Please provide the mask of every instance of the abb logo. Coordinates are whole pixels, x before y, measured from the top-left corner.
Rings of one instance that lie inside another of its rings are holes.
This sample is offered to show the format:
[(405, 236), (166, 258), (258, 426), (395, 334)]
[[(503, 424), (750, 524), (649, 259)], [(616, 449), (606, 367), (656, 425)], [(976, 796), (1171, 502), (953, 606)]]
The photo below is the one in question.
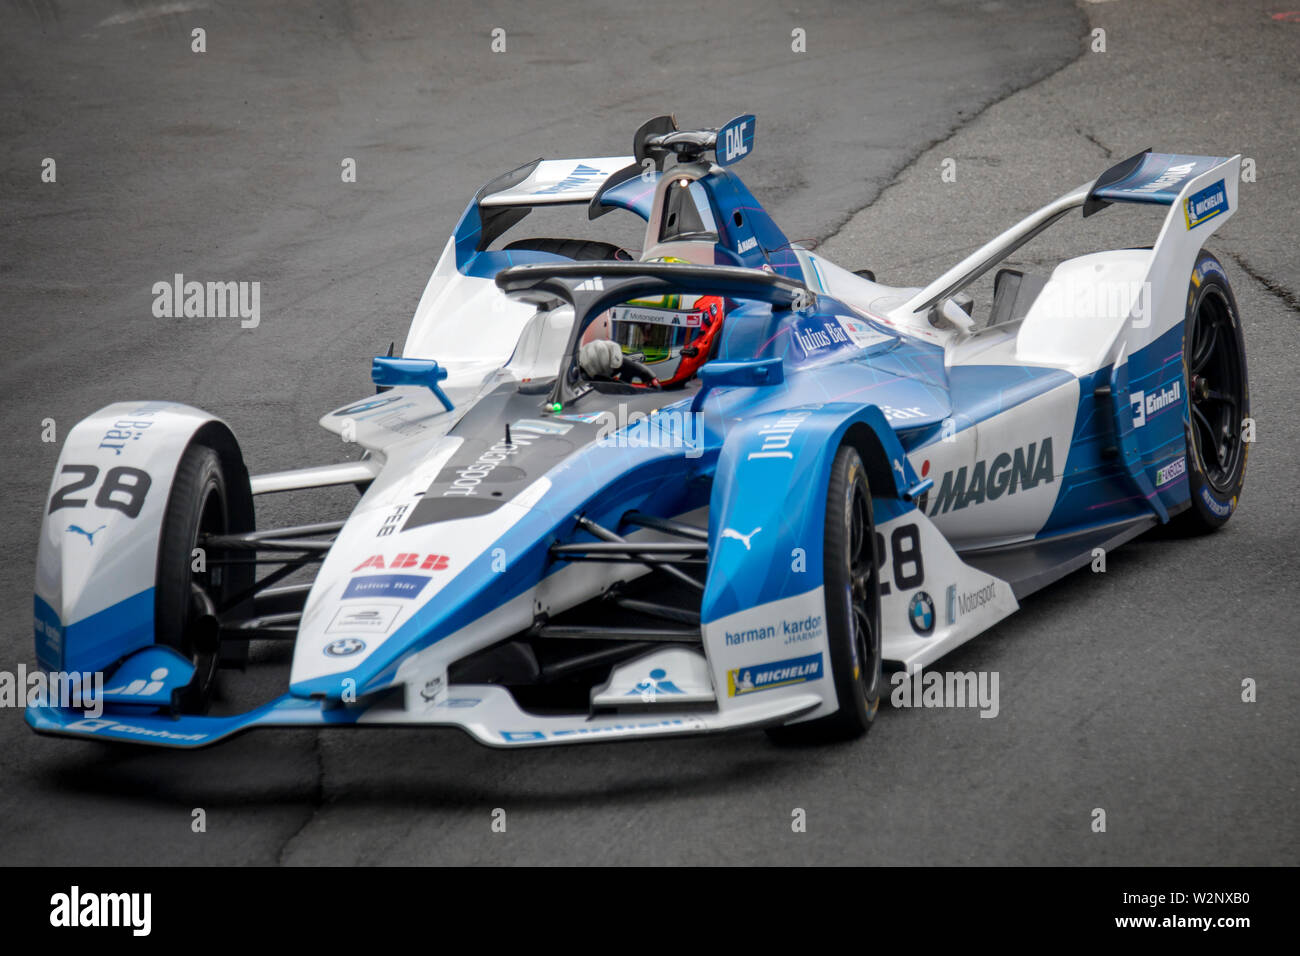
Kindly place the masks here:
[(423, 555), (416, 553), (399, 553), (386, 563), (384, 556), (380, 555), (373, 555), (354, 568), (354, 573), (366, 569), (392, 570), (403, 569), (416, 569), (428, 571), (436, 571), (445, 570), (449, 564), (449, 556), (434, 554)]

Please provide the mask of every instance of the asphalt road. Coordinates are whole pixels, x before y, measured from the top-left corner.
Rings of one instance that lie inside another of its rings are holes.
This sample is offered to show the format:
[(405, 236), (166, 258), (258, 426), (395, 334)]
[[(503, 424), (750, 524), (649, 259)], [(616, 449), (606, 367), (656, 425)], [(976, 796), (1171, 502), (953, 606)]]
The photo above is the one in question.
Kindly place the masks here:
[[(814, 750), (778, 749), (761, 734), (519, 752), (485, 750), (454, 731), (260, 732), (196, 754), (114, 750), (31, 735), (17, 709), (0, 711), (0, 862), (89, 864), (682, 863), (1297, 863), (1297, 536), (1294, 473), (1300, 447), (1300, 269), (1294, 249), (1300, 212), (1295, 113), (1300, 29), (1260, 3), (941, 2), (752, 4), (743, 16), (717, 4), (332, 3), (328, 4), (11, 2), (0, 11), (0, 441), (7, 477), (0, 585), (0, 670), (34, 662), (29, 622), (36, 535), (57, 446), (39, 439), (45, 418), (65, 429), (106, 402), (143, 397), (187, 400), (230, 421), (255, 472), (337, 460), (338, 442), (314, 424), (322, 412), (368, 392), (368, 358), (401, 337), (436, 256), (469, 196), (484, 180), (531, 158), (623, 153), (644, 119), (671, 110), (685, 124), (715, 124), (744, 111), (759, 115), (757, 151), (741, 174), (793, 237), (806, 237), (849, 268), (872, 266), (884, 282), (920, 283), (1032, 209), (1139, 148), (1254, 157), (1258, 180), (1242, 185), (1239, 214), (1210, 243), (1227, 264), (1244, 317), (1258, 430), (1241, 509), (1223, 533), (1189, 543), (1142, 539), (1110, 557), (1106, 575), (1080, 573), (1027, 601), (1021, 612), (947, 660), (944, 669), (998, 671), (1002, 712), (990, 721), (969, 710), (883, 710), (866, 742)], [(262, 322), (154, 319), (151, 287), (175, 275), (262, 282)], [(1061, 227), (1024, 251), (1030, 266), (1077, 249), (1152, 241), (1151, 220), (1107, 215)], [(264, 525), (345, 512), (351, 501), (345, 493), (261, 505)], [(284, 654), (266, 650), (239, 695), (269, 697), (286, 674)], [(1258, 702), (1240, 701), (1242, 679), (1258, 681)], [(355, 158), (357, 182), (342, 183), (339, 163)], [(791, 832), (793, 809), (807, 811), (807, 832)], [(193, 28), (206, 30), (206, 53), (191, 52)], [(193, 809), (206, 810), (207, 832), (191, 832)], [(1096, 807), (1107, 810), (1107, 833), (1090, 829)], [(1106, 52), (1091, 52), (1093, 28), (1105, 29)], [(56, 160), (57, 182), (41, 181), (44, 158)], [(791, 52), (794, 29), (806, 30), (806, 53)], [(507, 811), (506, 833), (491, 831), (494, 809)], [(505, 30), (506, 52), (489, 48), (496, 27)], [(939, 177), (946, 158), (956, 160), (956, 182)]]

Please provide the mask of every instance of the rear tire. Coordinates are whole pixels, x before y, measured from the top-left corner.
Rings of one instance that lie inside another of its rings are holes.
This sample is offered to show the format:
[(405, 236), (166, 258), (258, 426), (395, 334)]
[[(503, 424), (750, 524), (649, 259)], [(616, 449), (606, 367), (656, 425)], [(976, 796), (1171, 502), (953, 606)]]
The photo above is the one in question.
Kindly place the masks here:
[(1185, 393), (1187, 397), (1186, 452), (1190, 506), (1171, 521), (1169, 527), (1174, 534), (1197, 535), (1215, 531), (1229, 520), (1237, 505), (1243, 487), (1249, 444), (1243, 440), (1243, 421), (1251, 415), (1243, 333), (1235, 299), (1222, 266), (1212, 254), (1200, 252), (1190, 284), (1185, 321), (1183, 357)]
[(833, 714), (818, 719), (769, 729), (768, 734), (777, 742), (802, 744), (841, 741), (861, 737), (868, 732), (878, 710), (883, 683), (878, 566), (871, 498), (865, 467), (857, 450), (847, 444), (839, 449), (832, 464), (824, 527), (824, 586), (830, 673), (839, 707)]
[(248, 573), (243, 568), (216, 563), (224, 554), (205, 548), (201, 570), (193, 570), (200, 561), (195, 553), (202, 536), (241, 530), (232, 524), (232, 501), (238, 492), (216, 449), (196, 442), (187, 447), (177, 467), (162, 524), (155, 584), (155, 641), (174, 649), (194, 663), (197, 671), (191, 684), (178, 695), (176, 710), (186, 713), (204, 713), (210, 700), (219, 662), (219, 638), (216, 620), (206, 613), (208, 605), (218, 609), (247, 584)]

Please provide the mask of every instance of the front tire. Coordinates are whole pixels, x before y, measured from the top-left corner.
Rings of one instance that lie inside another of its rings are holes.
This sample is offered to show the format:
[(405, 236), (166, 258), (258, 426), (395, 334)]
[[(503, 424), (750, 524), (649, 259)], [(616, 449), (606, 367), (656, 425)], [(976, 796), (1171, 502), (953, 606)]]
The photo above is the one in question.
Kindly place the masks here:
[(184, 713), (205, 713), (214, 687), (220, 656), (218, 625), (211, 612), (221, 607), (249, 582), (248, 566), (221, 564), (225, 554), (206, 549), (198, 553), (203, 536), (241, 530), (234, 505), (238, 491), (217, 450), (196, 441), (186, 449), (177, 467), (162, 524), (155, 584), (155, 642), (173, 648), (194, 663), (197, 671), (189, 686), (176, 694), (175, 709)]
[(832, 464), (824, 528), (824, 588), (830, 673), (839, 707), (832, 715), (767, 731), (775, 741), (794, 743), (822, 743), (859, 738), (868, 732), (878, 710), (883, 683), (878, 566), (871, 498), (865, 467), (857, 450), (847, 444), (839, 449)]
[(1243, 436), (1244, 421), (1251, 415), (1243, 333), (1235, 299), (1221, 264), (1212, 254), (1202, 251), (1197, 261), (1190, 284), (1184, 328), (1183, 360), (1188, 412), (1185, 428), (1190, 506), (1170, 522), (1173, 532), (1192, 535), (1212, 532), (1227, 522), (1236, 508), (1243, 486), (1249, 447)]

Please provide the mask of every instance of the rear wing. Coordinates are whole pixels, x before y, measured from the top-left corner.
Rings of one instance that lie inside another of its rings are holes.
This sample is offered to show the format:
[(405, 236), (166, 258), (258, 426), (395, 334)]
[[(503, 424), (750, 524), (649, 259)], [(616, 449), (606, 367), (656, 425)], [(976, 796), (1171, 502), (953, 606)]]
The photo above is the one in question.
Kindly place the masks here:
[(632, 163), (632, 156), (551, 160), (537, 159), (493, 179), (479, 189), (461, 216), (453, 234), (457, 268), (464, 271), (473, 257), (486, 249), (497, 238), (528, 215), (534, 207), (549, 205), (590, 203), (608, 177)]
[(492, 187), (501, 181), (490, 183), (476, 196), (479, 207), (522, 206), (589, 202), (607, 178), (633, 161), (631, 156), (555, 160), (536, 160), (506, 176), (514, 177), (523, 170), (523, 178), (500, 185), (493, 192)]
[[(1151, 279), (1158, 273), (1170, 276), (1185, 265), (1184, 278), (1189, 274), (1195, 256), (1210, 234), (1236, 210), (1241, 155), (1225, 158), (1156, 153), (1145, 150), (1111, 167), (1091, 183), (1080, 186), (1032, 214), (980, 248), (924, 287), (896, 311), (905, 314), (919, 313), (961, 290), (1075, 208), (1082, 207), (1085, 218), (1116, 202), (1159, 204), (1172, 207), (1155, 245)], [(1158, 260), (1171, 258), (1177, 261), (1156, 268)]]
[[(1185, 183), (1228, 162), (1227, 158), (1155, 153), (1148, 151), (1137, 154), (1111, 167), (1094, 182), (1083, 207), (1083, 216), (1089, 216), (1114, 202), (1130, 202), (1172, 205), (1179, 199), (1182, 187)], [(1215, 211), (1203, 214), (1198, 223), (1220, 213)]]

